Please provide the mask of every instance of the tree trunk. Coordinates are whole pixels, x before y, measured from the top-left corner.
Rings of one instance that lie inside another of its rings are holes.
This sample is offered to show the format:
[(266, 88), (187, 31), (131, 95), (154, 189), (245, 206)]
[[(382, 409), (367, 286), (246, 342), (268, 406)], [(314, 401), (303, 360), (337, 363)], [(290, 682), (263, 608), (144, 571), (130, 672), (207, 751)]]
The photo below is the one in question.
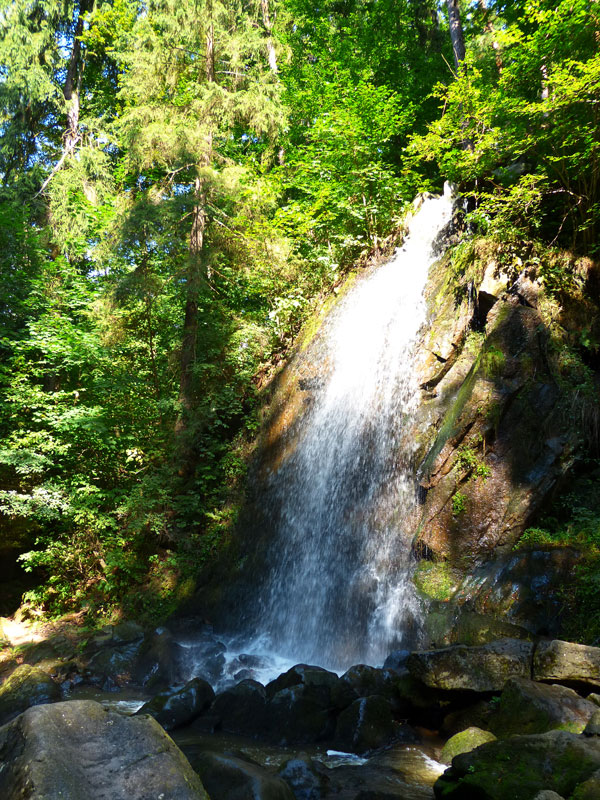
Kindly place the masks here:
[(447, 6), (449, 21), (450, 34), (452, 42), (455, 65), (458, 70), (465, 57), (465, 48), (464, 35), (460, 15), (458, 0), (447, 0)]
[[(176, 432), (182, 434), (188, 426), (189, 417), (194, 407), (193, 367), (196, 361), (196, 351), (198, 331), (198, 306), (200, 291), (206, 279), (204, 257), (203, 251), (207, 224), (206, 206), (207, 202), (207, 193), (205, 180), (199, 176), (195, 180), (194, 192), (195, 202), (192, 214), (192, 224), (189, 245), (185, 313), (180, 361), (180, 380), (179, 399), (181, 410), (176, 427)], [(215, 81), (214, 28), (212, 17), (212, 2), (208, 3), (209, 20), (206, 33), (206, 79), (209, 84)], [(191, 447), (184, 445), (181, 454), (182, 462), (179, 474), (184, 475), (191, 471)], [(207, 138), (207, 148), (202, 158), (202, 165), (207, 166), (211, 163), (212, 149), (212, 133), (210, 129)]]
[(266, 39), (269, 67), (273, 73), (278, 73), (276, 54), (272, 36), (272, 22), (270, 18), (269, 0), (261, 0), (261, 6), (263, 26), (267, 35), (267, 41)]
[(65, 136), (65, 150), (68, 152), (73, 150), (78, 138), (79, 125), (81, 84), (83, 73), (81, 43), (80, 38), (83, 32), (84, 20), (87, 13), (92, 10), (95, 0), (80, 0), (77, 21), (73, 36), (73, 43), (63, 91), (64, 97), (67, 103), (67, 126)]

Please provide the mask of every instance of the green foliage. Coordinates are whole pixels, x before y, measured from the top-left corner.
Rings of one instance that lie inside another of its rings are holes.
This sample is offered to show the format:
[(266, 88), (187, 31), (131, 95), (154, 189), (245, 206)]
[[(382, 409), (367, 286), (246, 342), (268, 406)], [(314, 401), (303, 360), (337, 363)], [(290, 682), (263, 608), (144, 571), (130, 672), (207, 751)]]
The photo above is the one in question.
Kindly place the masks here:
[(466, 495), (460, 492), (456, 492), (452, 497), (452, 513), (454, 517), (458, 517), (465, 513), (467, 509), (467, 499)]
[(476, 39), (471, 41), (467, 58), (453, 83), (438, 86), (435, 93), (443, 102), (443, 112), (423, 136), (414, 137), (410, 152), (419, 162), (435, 161), (444, 176), (474, 190), (477, 206), (471, 218), (485, 232), (504, 237), (540, 237), (548, 241), (562, 240), (588, 249), (597, 247), (599, 202), (597, 175), (600, 142), (594, 132), (598, 129), (598, 98), (600, 94), (600, 57), (597, 51), (598, 18), (587, 0), (564, 0), (558, 3), (541, 0), (534, 3), (514, 4), (489, 3), (487, 27), (495, 47)]
[(491, 472), (490, 468), (480, 459), (473, 447), (467, 445), (462, 445), (457, 451), (456, 465), (460, 470), (468, 472), (475, 476), (485, 479), (490, 476)]

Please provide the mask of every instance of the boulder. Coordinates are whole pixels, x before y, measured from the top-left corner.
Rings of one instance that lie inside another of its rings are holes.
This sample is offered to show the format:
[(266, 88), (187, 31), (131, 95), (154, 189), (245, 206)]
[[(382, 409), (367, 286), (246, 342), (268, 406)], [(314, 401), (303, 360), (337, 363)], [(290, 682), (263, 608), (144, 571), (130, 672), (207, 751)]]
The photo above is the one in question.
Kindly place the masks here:
[(102, 648), (89, 659), (87, 666), (89, 673), (103, 683), (109, 682), (120, 686), (132, 681), (142, 645), (144, 639), (135, 639), (128, 642), (118, 642), (114, 645)]
[(320, 800), (325, 796), (330, 780), (325, 767), (319, 762), (307, 757), (300, 757), (291, 759), (284, 763), (277, 774), (287, 782), (292, 789), (296, 800)]
[(262, 684), (252, 680), (243, 680), (235, 686), (219, 694), (216, 698), (210, 710), (210, 715), (218, 719), (218, 724), (222, 730), (232, 733), (250, 736), (258, 736), (265, 732), (266, 720), (266, 692)]
[(182, 753), (157, 723), (149, 717), (128, 717), (108, 710), (94, 701), (79, 700), (31, 708), (0, 729), (0, 761), (5, 762), (0, 774), (0, 795), (5, 800), (141, 800), (160, 797), (181, 800), (209, 800), (201, 782)]
[(542, 733), (555, 729), (569, 730), (575, 733), (581, 733), (597, 708), (594, 704), (582, 698), (572, 689), (558, 685), (548, 685), (521, 678), (512, 678), (507, 682), (501, 695), (497, 710), (490, 716), (489, 727), (499, 738), (517, 734), (531, 734)]
[(592, 715), (588, 721), (583, 731), (586, 736), (600, 736), (600, 710), (596, 710)]
[(491, 700), (481, 700), (469, 706), (460, 708), (445, 715), (441, 727), (441, 733), (447, 736), (452, 736), (470, 727), (475, 727), (487, 730), (489, 729), (489, 722), (492, 714), (495, 710), (495, 704), (498, 698), (496, 697)]
[(280, 744), (306, 744), (322, 741), (329, 738), (333, 733), (335, 721), (328, 687), (300, 684), (279, 690), (268, 702), (266, 708), (267, 734)]
[(446, 742), (442, 750), (439, 760), (443, 763), (449, 764), (456, 755), (472, 751), (477, 747), (488, 742), (496, 740), (496, 736), (491, 732), (475, 727), (471, 727), (454, 735)]
[(294, 800), (294, 795), (289, 785), (280, 777), (272, 775), (257, 764), (232, 755), (204, 752), (193, 758), (193, 766), (200, 776), (204, 785), (212, 800)]
[(329, 702), (331, 691), (338, 687), (340, 678), (335, 674), (321, 667), (302, 664), (298, 664), (266, 685), (266, 695), (269, 700), (281, 690), (301, 684), (305, 686), (314, 688), (313, 696), (321, 696)]
[(533, 679), (540, 681), (579, 682), (600, 686), (600, 648), (556, 640), (540, 642), (536, 649), (533, 662)]
[(59, 687), (50, 676), (39, 668), (24, 664), (17, 667), (0, 687), (0, 724), (4, 724), (12, 719), (30, 707), (59, 701), (61, 697), (61, 692)]
[(572, 800), (598, 800), (600, 797), (600, 769), (585, 781), (579, 784), (572, 796)]
[(144, 641), (138, 653), (132, 673), (132, 681), (141, 686), (147, 686), (156, 690), (166, 688), (176, 679), (176, 671), (173, 653), (173, 638), (171, 633), (165, 629), (161, 629), (149, 635)]
[(385, 698), (375, 695), (359, 698), (340, 714), (336, 725), (334, 742), (336, 748), (345, 751), (363, 753), (387, 744), (394, 739), (398, 729), (393, 720), (391, 706)]
[(190, 722), (210, 706), (215, 696), (213, 689), (208, 683), (200, 678), (194, 678), (183, 686), (160, 693), (142, 706), (138, 711), (139, 715), (147, 714), (154, 718), (165, 730), (169, 731)]
[(555, 792), (551, 790), (543, 790), (538, 792), (533, 800), (563, 800), (563, 798)]
[(472, 751), (455, 757), (450, 768), (439, 778), (434, 787), (435, 797), (456, 800), (472, 797), (481, 800), (530, 800), (543, 790), (556, 791), (561, 797), (570, 797), (578, 785), (586, 781), (600, 769), (600, 741), (565, 731), (551, 731), (540, 735), (516, 736), (484, 744)]
[(533, 644), (527, 641), (512, 639), (504, 639), (485, 645), (471, 647), (460, 645), (434, 650), (412, 653), (409, 658), (407, 664), (412, 675), (429, 687), (446, 690), (469, 690), (477, 692), (499, 691), (510, 677), (528, 677), (531, 673), (531, 662), (533, 651)]
[(347, 696), (353, 699), (374, 695), (384, 696), (391, 702), (400, 700), (398, 685), (399, 681), (399, 672), (387, 669), (382, 669), (360, 664), (350, 667), (342, 676), (340, 680)]

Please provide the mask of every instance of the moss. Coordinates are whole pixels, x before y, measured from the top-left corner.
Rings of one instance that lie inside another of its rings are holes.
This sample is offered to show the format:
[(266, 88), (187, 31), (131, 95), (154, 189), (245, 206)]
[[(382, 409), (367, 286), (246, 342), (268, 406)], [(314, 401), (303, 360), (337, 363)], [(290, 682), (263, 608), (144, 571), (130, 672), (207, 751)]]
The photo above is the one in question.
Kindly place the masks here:
[(470, 752), (481, 745), (491, 741), (495, 741), (496, 737), (493, 733), (481, 729), (477, 727), (471, 727), (456, 734), (449, 739), (443, 747), (440, 759), (441, 763), (450, 763), (455, 756), (463, 753)]
[(449, 439), (456, 435), (460, 427), (458, 423), (460, 417), (472, 394), (473, 388), (477, 378), (477, 374), (480, 366), (480, 357), (478, 357), (463, 382), (449, 410), (445, 415), (436, 439), (423, 464), (422, 472), (427, 475), (431, 470), (436, 459)]
[(449, 565), (448, 562), (436, 562), (421, 560), (418, 565), (413, 576), (413, 580), (418, 590), (424, 595), (431, 599), (443, 601), (449, 600), (461, 579), (460, 573)]
[(350, 290), (355, 284), (358, 276), (358, 272), (351, 272), (347, 276), (341, 286), (326, 298), (316, 311), (311, 314), (305, 322), (298, 337), (298, 344), (301, 352), (305, 351), (310, 345), (319, 331), (324, 321), (333, 308)]

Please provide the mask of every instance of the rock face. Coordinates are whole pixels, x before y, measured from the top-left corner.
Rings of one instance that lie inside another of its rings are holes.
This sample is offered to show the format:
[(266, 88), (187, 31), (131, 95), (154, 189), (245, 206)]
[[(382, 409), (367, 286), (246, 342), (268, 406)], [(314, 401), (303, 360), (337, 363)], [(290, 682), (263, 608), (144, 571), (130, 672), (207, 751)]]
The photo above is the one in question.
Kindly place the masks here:
[(516, 736), (482, 745), (471, 752), (456, 756), (452, 762), (452, 767), (437, 780), (434, 789), (436, 798), (459, 800), (472, 797), (481, 800), (532, 800), (540, 790), (556, 791), (561, 797), (571, 797), (578, 786), (591, 778), (600, 768), (600, 744), (594, 739), (562, 731), (552, 731), (544, 734), (528, 736)]
[(505, 639), (478, 647), (470, 647), (458, 645), (442, 649), (412, 653), (408, 660), (408, 667), (412, 675), (429, 687), (446, 690), (469, 690), (477, 692), (489, 692), (501, 690), (508, 679), (512, 677), (528, 677), (531, 673), (531, 663), (533, 652), (533, 643), (514, 639)]
[(30, 707), (59, 701), (61, 697), (61, 690), (48, 674), (39, 668), (24, 664), (16, 668), (7, 680), (0, 686), (0, 725), (6, 723)]
[(142, 706), (137, 713), (141, 715), (148, 714), (152, 717), (166, 730), (172, 730), (191, 721), (210, 706), (215, 696), (212, 687), (205, 681), (200, 678), (195, 678), (181, 687), (160, 693)]
[(97, 703), (83, 700), (64, 702), (31, 708), (0, 729), (0, 760), (6, 763), (0, 773), (0, 795), (7, 800), (138, 800), (161, 797), (182, 800), (209, 800), (201, 781), (181, 752), (157, 723), (149, 718), (129, 718), (107, 710)]
[(548, 685), (521, 678), (512, 678), (506, 684), (502, 692), (497, 710), (491, 716), (489, 722), (490, 729), (500, 738), (516, 734), (529, 734), (542, 733), (555, 729), (568, 730), (575, 733), (582, 732), (597, 708), (593, 703), (582, 698), (572, 689), (557, 685)]
[[(568, 467), (575, 438), (555, 408), (560, 395), (545, 351), (548, 334), (537, 300), (542, 288), (533, 275), (501, 268), (493, 252), (480, 243), (458, 274), (444, 259), (432, 268), (426, 293), (432, 321), (422, 340), (418, 373), (425, 394), (416, 420), (424, 458), (421, 469), (424, 500), (416, 547), (457, 562), (461, 555), (474, 561), (491, 558), (501, 550), (508, 552), (523, 530), (529, 518)], [(528, 287), (527, 300), (522, 290), (525, 281)], [(428, 431), (431, 426), (434, 431), (433, 441)]]
[(541, 642), (536, 649), (533, 667), (533, 675), (536, 680), (544, 681), (549, 680), (566, 682), (588, 683), (600, 687), (600, 648), (555, 640), (548, 642)]

